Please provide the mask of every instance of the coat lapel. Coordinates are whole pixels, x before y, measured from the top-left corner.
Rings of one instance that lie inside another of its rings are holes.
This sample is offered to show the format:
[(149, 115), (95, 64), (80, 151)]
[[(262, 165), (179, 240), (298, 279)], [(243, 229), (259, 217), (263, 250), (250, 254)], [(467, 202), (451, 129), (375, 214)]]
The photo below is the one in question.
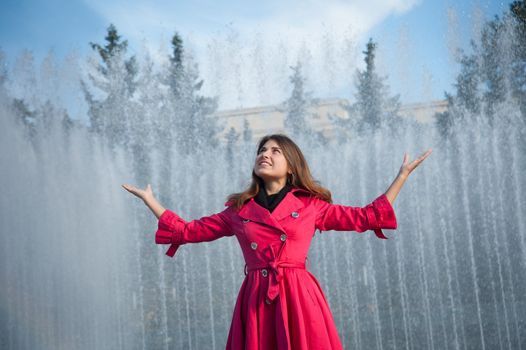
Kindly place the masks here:
[(281, 226), (277, 222), (271, 215), (267, 209), (262, 207), (255, 202), (254, 198), (252, 198), (247, 202), (246, 202), (239, 212), (238, 215), (243, 219), (261, 223), (269, 226), (276, 227), (282, 230)]
[(255, 202), (254, 198), (251, 198), (241, 209), (238, 214), (242, 218), (261, 223), (275, 228), (285, 233), (285, 231), (278, 221), (290, 215), (294, 212), (304, 207), (303, 202), (293, 193), (299, 191), (309, 192), (305, 190), (297, 188), (292, 188), (274, 210), (272, 213)]
[(278, 221), (286, 217), (291, 215), (291, 213), (299, 210), (305, 206), (302, 201), (296, 197), (294, 193), (296, 189), (291, 189), (293, 190), (289, 191), (283, 199), (274, 210), (271, 214)]

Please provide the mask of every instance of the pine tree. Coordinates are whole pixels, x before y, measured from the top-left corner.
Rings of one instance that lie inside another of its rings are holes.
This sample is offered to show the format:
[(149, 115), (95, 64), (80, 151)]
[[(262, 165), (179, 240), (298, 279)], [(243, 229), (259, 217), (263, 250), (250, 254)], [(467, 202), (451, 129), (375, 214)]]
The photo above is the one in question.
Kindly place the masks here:
[(114, 144), (129, 145), (130, 139), (128, 120), (127, 119), (128, 111), (136, 109), (132, 98), (137, 86), (136, 80), (138, 73), (138, 69), (135, 56), (125, 59), (128, 44), (126, 40), (122, 41), (115, 27), (112, 23), (107, 29), (106, 45), (102, 46), (95, 43), (90, 43), (92, 49), (98, 53), (102, 62), (93, 64), (96, 70), (90, 72), (88, 76), (93, 87), (101, 91), (104, 95), (103, 99), (97, 100), (86, 82), (81, 81), (81, 86), (89, 106), (90, 130), (96, 133), (103, 134)]
[(223, 128), (218, 123), (218, 121), (213, 114), (217, 108), (217, 98), (206, 97), (200, 94), (204, 81), (199, 78), (199, 71), (198, 66), (194, 61), (192, 55), (184, 53), (183, 42), (177, 32), (172, 39), (172, 55), (169, 60), (170, 63), (165, 81), (170, 86), (173, 115), (173, 123), (170, 127), (175, 127), (175, 136), (176, 142), (181, 152), (185, 154), (191, 154), (200, 149), (205, 149), (208, 147), (215, 147), (219, 144), (218, 137)]
[(486, 113), (489, 118), (493, 115), (495, 105), (505, 100), (507, 92), (505, 71), (506, 67), (504, 66), (503, 55), (501, 44), (505, 38), (503, 35), (505, 30), (505, 24), (497, 17), (493, 20), (488, 22), (483, 26), (481, 38), (481, 48), (479, 53), (481, 62), (481, 79), (484, 88), (483, 92), (483, 96), (485, 103)]
[[(466, 54), (461, 52), (459, 57), (460, 71), (456, 78), (454, 85), (456, 90), (454, 94), (445, 92), (445, 97), (448, 107), (446, 111), (435, 114), (435, 125), (441, 136), (444, 140), (449, 139), (455, 129), (454, 127), (456, 122), (466, 117), (480, 113), (483, 106), (483, 99), (481, 89), (481, 74), (478, 54)], [(472, 41), (472, 46), (477, 53), (477, 45)]]
[(30, 109), (36, 110), (40, 104), (40, 95), (38, 92), (38, 85), (36, 77), (37, 77), (35, 66), (35, 60), (33, 52), (27, 49), (23, 49), (16, 61), (13, 68), (10, 73), (12, 81), (10, 85), (10, 93), (24, 101)]
[(286, 132), (291, 134), (294, 138), (303, 138), (307, 141), (319, 144), (326, 144), (327, 140), (321, 131), (315, 131), (309, 123), (309, 119), (314, 117), (313, 113), (308, 110), (315, 105), (316, 101), (315, 99), (311, 98), (310, 93), (305, 92), (305, 84), (306, 80), (303, 75), (302, 70), (302, 65), (299, 60), (295, 66), (290, 67), (293, 71), (291, 76), (289, 78), (292, 85), (292, 90), (291, 95), (285, 103), (287, 113), (284, 120), (284, 128)]
[(34, 136), (36, 132), (36, 127), (35, 129), (36, 121), (36, 112), (30, 109), (25, 101), (22, 99), (15, 98), (12, 103), (12, 108), (16, 115), (22, 123), (29, 131), (29, 136)]
[(388, 97), (389, 87), (385, 83), (386, 77), (380, 77), (376, 71), (375, 58), (377, 44), (371, 38), (366, 46), (366, 50), (363, 51), (365, 64), (365, 71), (356, 71), (357, 85), (357, 91), (356, 102), (352, 107), (360, 117), (358, 125), (359, 132), (366, 129), (375, 130), (387, 124), (393, 125), (397, 116), (400, 107), (399, 96)]
[(445, 111), (440, 113), (436, 113), (434, 117), (434, 124), (436, 127), (443, 140), (448, 140), (451, 136), (453, 131), (454, 121), (454, 114), (453, 110), (455, 107), (453, 102), (455, 98), (451, 94), (445, 93), (446, 100), (448, 101), (448, 109)]
[[(449, 98), (449, 100), (452, 104), (456, 102), (468, 111), (474, 114), (480, 113), (481, 107), (482, 96), (480, 96), (480, 69), (478, 57), (475, 55), (469, 55), (463, 54), (460, 60), (461, 68), (454, 85), (456, 89), (456, 99)], [(477, 50), (476, 44), (472, 41), (472, 46)]]
[[(516, 1), (510, 5), (510, 13), (505, 13), (502, 18), (496, 17), (492, 20), (485, 22), (482, 27), (480, 43), (471, 42), (472, 54), (462, 54), (459, 61), (460, 71), (456, 79), (455, 88), (455, 94), (446, 94), (451, 112), (447, 113), (449, 117), (461, 118), (471, 115), (476, 115), (482, 112), (493, 124), (493, 117), (498, 104), (505, 102), (510, 94), (518, 104), (523, 117), (526, 113), (526, 35), (526, 6), (524, 1)], [(455, 120), (451, 120), (447, 123), (453, 125)], [(439, 124), (446, 125), (443, 119)], [(446, 114), (442, 114), (440, 118), (445, 118)]]
[(376, 74), (375, 57), (376, 44), (370, 39), (366, 47), (366, 52), (364, 50), (366, 67), (365, 71), (357, 73), (358, 83), (358, 97), (356, 105), (364, 122), (375, 129), (379, 127), (381, 122), (381, 109), (382, 105), (381, 100), (381, 95), (382, 83), (380, 77)]
[(241, 132), (242, 136), (241, 144), (238, 149), (239, 155), (239, 159), (246, 159), (244, 160), (252, 159), (253, 155), (254, 139), (254, 134), (252, 129), (247, 119), (244, 117), (243, 123), (243, 127)]
[(235, 128), (231, 127), (227, 133), (226, 136), (227, 143), (226, 148), (226, 159), (230, 169), (234, 168), (234, 151), (236, 147), (236, 145), (240, 137), (240, 134), (236, 132)]
[(353, 131), (350, 128), (356, 127), (356, 132), (374, 131), (385, 125), (394, 128), (398, 125), (399, 120), (398, 113), (400, 106), (399, 95), (389, 96), (389, 88), (385, 81), (388, 77), (380, 77), (376, 71), (375, 60), (375, 55), (377, 44), (370, 39), (366, 46), (366, 51), (363, 51), (366, 67), (364, 71), (356, 70), (356, 85), (357, 91), (356, 98), (356, 102), (349, 107), (348, 111), (350, 119), (341, 121), (335, 125), (346, 128), (348, 133)]
[(71, 118), (67, 112), (68, 111), (64, 111), (63, 116), (61, 120), (61, 126), (63, 131), (68, 135), (73, 128), (78, 128), (79, 126), (79, 124)]
[(511, 17), (514, 25), (513, 54), (511, 86), (514, 98), (518, 101), (521, 111), (522, 116), (526, 121), (526, 1), (522, 0), (523, 1), (514, 1), (510, 6)]
[(251, 128), (246, 118), (244, 118), (243, 123), (243, 129), (242, 133), (243, 137), (243, 142), (246, 144), (251, 144), (252, 142), (253, 137), (253, 133)]
[(296, 137), (300, 135), (305, 135), (310, 133), (310, 129), (307, 124), (306, 120), (307, 110), (309, 104), (304, 89), (305, 79), (302, 74), (301, 67), (301, 62), (298, 61), (296, 65), (291, 68), (293, 72), (289, 79), (293, 86), (291, 95), (286, 102), (287, 113), (284, 122), (284, 127), (287, 132)]
[(172, 46), (172, 56), (169, 57), (170, 66), (169, 67), (168, 85), (169, 85), (172, 92), (175, 97), (180, 97), (181, 94), (180, 89), (180, 83), (183, 78), (184, 71), (183, 62), (184, 49), (183, 46), (183, 41), (179, 34), (176, 32), (172, 38), (171, 42)]

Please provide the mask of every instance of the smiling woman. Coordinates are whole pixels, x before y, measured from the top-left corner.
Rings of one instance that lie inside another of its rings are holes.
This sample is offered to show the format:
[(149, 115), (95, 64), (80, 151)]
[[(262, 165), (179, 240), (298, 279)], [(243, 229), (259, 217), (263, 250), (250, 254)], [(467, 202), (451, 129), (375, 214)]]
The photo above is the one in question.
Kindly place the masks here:
[(270, 195), (276, 193), (284, 186), (287, 176), (292, 176), (292, 171), (288, 169), (288, 165), (287, 160), (283, 154), (283, 152), (278, 143), (274, 139), (269, 139), (258, 151), (254, 171), (256, 175), (264, 181), (266, 193)]
[(226, 349), (343, 349), (342, 345), (326, 298), (316, 278), (307, 270), (306, 261), (311, 240), (316, 230), (323, 231), (334, 230), (363, 232), (372, 229), (379, 238), (386, 238), (381, 229), (397, 229), (396, 215), (391, 204), (410, 172), (429, 155), (430, 150), (409, 164), (406, 154), (398, 176), (386, 193), (381, 195), (365, 207), (356, 207), (332, 204), (331, 193), (314, 180), (301, 150), (290, 138), (282, 134), (264, 136), (259, 143), (252, 173), (252, 183), (244, 192), (230, 194), (222, 212), (190, 221), (186, 221), (170, 210), (163, 208), (155, 199), (149, 184), (145, 191), (129, 185), (123, 185), (125, 189), (141, 198), (159, 219), (155, 239), (156, 244), (171, 244), (166, 255), (173, 256), (181, 245), (215, 240), (222, 237), (236, 235), (245, 260), (245, 278), (239, 291), (231, 322)]

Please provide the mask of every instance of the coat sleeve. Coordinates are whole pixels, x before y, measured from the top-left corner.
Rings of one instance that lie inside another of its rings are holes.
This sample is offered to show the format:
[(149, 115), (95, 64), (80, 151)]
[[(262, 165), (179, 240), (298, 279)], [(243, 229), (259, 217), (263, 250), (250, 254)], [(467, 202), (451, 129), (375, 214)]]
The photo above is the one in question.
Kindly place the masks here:
[(221, 212), (187, 222), (171, 210), (167, 209), (162, 213), (158, 220), (158, 228), (155, 234), (155, 244), (171, 244), (168, 250), (166, 251), (166, 255), (173, 257), (180, 245), (188, 243), (194, 243), (210, 241), (226, 236), (232, 236), (233, 232), (229, 224), (229, 219), (228, 210), (231, 208), (227, 208)]
[(363, 232), (367, 230), (373, 230), (378, 238), (387, 239), (387, 237), (383, 234), (382, 229), (397, 229), (397, 223), (396, 216), (392, 206), (385, 194), (382, 194), (371, 203), (364, 207), (355, 207), (336, 204), (332, 204), (317, 198), (315, 200), (317, 212), (315, 227), (321, 231), (335, 230), (340, 231), (350, 231)]

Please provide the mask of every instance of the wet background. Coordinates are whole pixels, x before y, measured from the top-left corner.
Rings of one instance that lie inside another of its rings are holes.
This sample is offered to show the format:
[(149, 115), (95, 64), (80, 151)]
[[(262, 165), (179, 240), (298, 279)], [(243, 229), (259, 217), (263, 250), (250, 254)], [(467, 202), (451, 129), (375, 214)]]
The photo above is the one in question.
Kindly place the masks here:
[[(223, 349), (236, 297), (244, 275), (242, 255), (235, 237), (181, 247), (173, 260), (164, 255), (166, 247), (153, 244), (157, 221), (142, 202), (119, 187), (128, 182), (144, 188), (150, 182), (160, 202), (188, 220), (221, 211), (227, 195), (247, 187), (256, 146), (249, 129), (229, 134), (227, 143), (217, 137), (224, 124), (212, 115), (218, 108), (218, 100), (203, 93), (194, 58), (180, 47), (172, 46), (163, 65), (144, 56), (130, 57), (124, 48), (106, 48), (86, 58), (72, 54), (60, 62), (51, 55), (37, 65), (29, 51), (18, 56), (13, 67), (0, 70), (0, 231), (0, 348), (15, 349)], [(458, 55), (459, 73), (448, 96), (449, 110), (427, 125), (396, 116), (399, 101), (387, 92), (372, 60), (366, 68), (345, 70), (344, 56), (330, 55), (343, 47), (327, 41), (328, 60), (341, 56), (332, 73), (347, 72), (357, 91), (349, 112), (352, 118), (337, 125), (340, 132), (326, 140), (310, 129), (305, 108), (310, 100), (302, 81), (309, 73), (307, 61), (294, 73), (279, 54), (284, 48), (273, 47), (272, 60), (259, 62), (260, 74), (242, 73), (229, 59), (237, 50), (231, 38), (220, 39), (210, 61), (221, 67), (209, 82), (218, 98), (271, 93), (276, 89), (286, 90), (287, 131), (301, 146), (316, 178), (333, 193), (334, 203), (364, 206), (386, 190), (396, 175), (407, 151), (412, 159), (432, 146), (434, 152), (410, 177), (393, 205), (399, 222), (397, 231), (384, 230), (389, 240), (378, 240), (372, 232), (326, 232), (315, 235), (309, 255), (311, 268), (326, 294), (345, 349), (526, 349), (526, 269), (525, 192), (526, 180), (525, 93), (526, 69), (524, 17), (509, 15), (483, 24), (475, 46)], [(70, 116), (74, 104), (86, 106), (88, 123)], [(354, 48), (354, 53), (368, 50), (371, 59), (375, 48)]]

